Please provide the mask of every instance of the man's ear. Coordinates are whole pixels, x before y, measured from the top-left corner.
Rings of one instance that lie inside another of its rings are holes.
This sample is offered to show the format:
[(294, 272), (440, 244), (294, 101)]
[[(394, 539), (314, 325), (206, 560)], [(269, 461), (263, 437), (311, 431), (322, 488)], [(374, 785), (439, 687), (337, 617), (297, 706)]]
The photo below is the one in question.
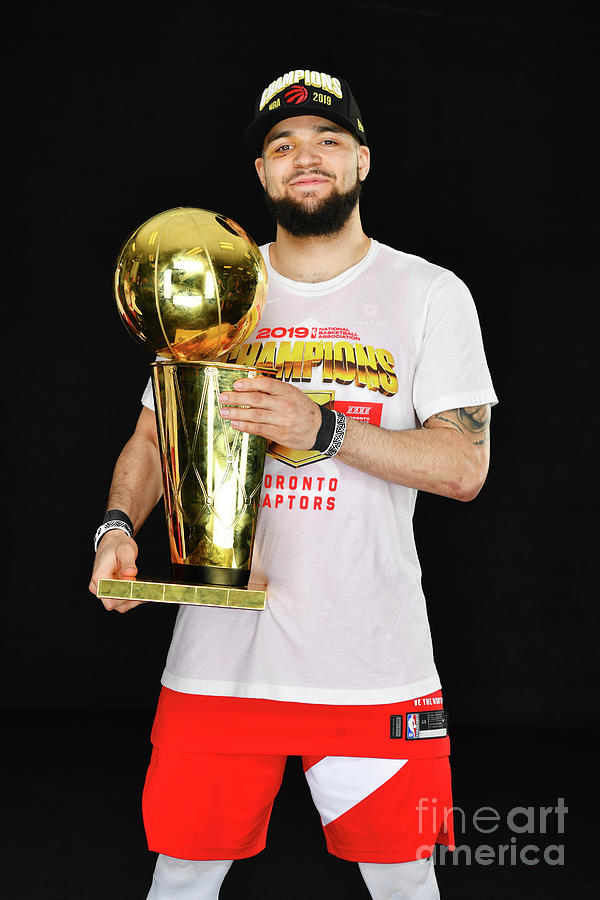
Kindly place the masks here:
[(370, 151), (367, 146), (360, 144), (358, 148), (358, 167), (359, 179), (361, 182), (365, 180), (370, 169)]
[(264, 190), (266, 187), (266, 180), (264, 170), (264, 161), (261, 155), (255, 161), (255, 167), (260, 181)]

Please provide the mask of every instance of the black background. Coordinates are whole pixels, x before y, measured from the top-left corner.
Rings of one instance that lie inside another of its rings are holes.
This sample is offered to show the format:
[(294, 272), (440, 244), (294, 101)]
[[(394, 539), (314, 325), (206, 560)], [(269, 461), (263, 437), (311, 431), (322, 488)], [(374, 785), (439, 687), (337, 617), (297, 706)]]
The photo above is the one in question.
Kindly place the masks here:
[[(5, 716), (12, 727), (17, 853), (78, 856), (81, 871), (14, 886), (18, 897), (144, 897), (148, 870), (136, 804), (148, 753), (147, 737), (175, 611), (151, 603), (122, 616), (106, 613), (86, 590), (92, 561), (91, 538), (104, 509), (113, 464), (137, 417), (150, 357), (132, 342), (117, 318), (111, 283), (116, 254), (131, 231), (156, 212), (182, 204), (218, 210), (242, 224), (259, 244), (274, 236), (254, 169), (239, 140), (257, 94), (279, 74), (299, 66), (340, 74), (350, 82), (360, 105), (373, 157), (361, 204), (366, 234), (449, 268), (464, 279), (475, 296), (499, 403), (492, 416), (492, 467), (483, 493), (470, 505), (421, 494), (415, 524), (437, 660), (453, 725), (455, 786), (475, 809), (482, 805), (552, 805), (560, 795), (580, 804), (578, 824), (566, 817), (573, 850), (566, 867), (496, 868), (464, 868), (440, 873), (448, 897), (517, 894), (560, 897), (582, 874), (586, 792), (580, 759), (593, 748), (595, 717), (591, 687), (596, 642), (592, 529), (596, 461), (591, 387), (597, 281), (594, 233), (594, 23), (585, 6), (457, 3), (392, 4), (347, 2), (307, 8), (129, 4), (83, 8), (39, 3), (25, 9), (25, 42), (7, 42), (17, 150), (6, 183), (17, 199), (9, 224), (16, 256), (5, 294), (15, 319), (7, 349), (11, 414), (5, 468), (11, 575), (5, 591)], [(247, 896), (304, 896), (284, 857), (291, 844), (326, 896), (366, 896), (353, 867), (324, 856), (302, 783), (292, 768), (274, 814), (282, 819), (265, 854), (241, 865)], [(140, 533), (140, 568), (168, 576), (163, 512), (159, 505)], [(286, 802), (297, 828), (311, 827), (289, 838)], [(233, 872), (221, 895), (235, 896)], [(54, 849), (47, 834), (62, 835)]]

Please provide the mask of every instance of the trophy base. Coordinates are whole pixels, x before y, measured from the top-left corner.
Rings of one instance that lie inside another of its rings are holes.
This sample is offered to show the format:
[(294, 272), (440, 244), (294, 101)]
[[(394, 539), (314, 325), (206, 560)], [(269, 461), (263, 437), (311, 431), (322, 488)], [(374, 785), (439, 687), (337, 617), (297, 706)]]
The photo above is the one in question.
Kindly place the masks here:
[(246, 588), (249, 582), (250, 570), (215, 566), (204, 566), (189, 564), (180, 564), (172, 563), (172, 569), (173, 581), (178, 584), (193, 584), (205, 586), (212, 586), (242, 588)]
[(182, 605), (211, 606), (261, 610), (266, 607), (266, 586), (251, 583), (246, 587), (233, 587), (221, 585), (199, 584), (185, 584), (119, 579), (98, 579), (97, 597), (167, 603)]

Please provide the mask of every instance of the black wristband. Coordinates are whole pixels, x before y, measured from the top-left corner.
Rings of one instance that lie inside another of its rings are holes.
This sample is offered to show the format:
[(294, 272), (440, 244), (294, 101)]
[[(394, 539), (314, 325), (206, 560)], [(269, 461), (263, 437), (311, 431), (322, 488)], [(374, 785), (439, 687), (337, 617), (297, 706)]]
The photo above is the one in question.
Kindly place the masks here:
[(328, 457), (334, 456), (341, 448), (345, 434), (346, 424), (346, 418), (342, 413), (328, 409), (324, 406), (320, 406), (322, 421), (316, 436), (315, 443), (311, 450), (316, 450)]
[(129, 537), (133, 537), (134, 530), (132, 522), (130, 518), (124, 511), (117, 509), (111, 509), (106, 511), (101, 524), (96, 531), (94, 538), (94, 551), (96, 552), (101, 539), (109, 530), (124, 530)]
[(133, 523), (129, 516), (123, 511), (119, 509), (108, 509), (104, 515), (101, 524), (105, 524), (109, 521), (118, 520), (124, 522), (129, 528), (132, 536), (134, 531)]

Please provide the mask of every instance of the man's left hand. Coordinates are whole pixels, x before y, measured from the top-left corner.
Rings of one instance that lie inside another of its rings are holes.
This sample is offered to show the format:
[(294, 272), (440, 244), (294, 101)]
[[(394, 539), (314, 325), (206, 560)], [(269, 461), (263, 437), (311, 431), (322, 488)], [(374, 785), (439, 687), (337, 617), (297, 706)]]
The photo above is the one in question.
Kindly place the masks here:
[(235, 429), (249, 433), (260, 435), (291, 449), (307, 450), (313, 447), (321, 422), (321, 413), (318, 405), (301, 390), (293, 385), (267, 377), (261, 376), (254, 378), (245, 378), (234, 383), (234, 392), (221, 393), (220, 398), (222, 415), (229, 420)]

